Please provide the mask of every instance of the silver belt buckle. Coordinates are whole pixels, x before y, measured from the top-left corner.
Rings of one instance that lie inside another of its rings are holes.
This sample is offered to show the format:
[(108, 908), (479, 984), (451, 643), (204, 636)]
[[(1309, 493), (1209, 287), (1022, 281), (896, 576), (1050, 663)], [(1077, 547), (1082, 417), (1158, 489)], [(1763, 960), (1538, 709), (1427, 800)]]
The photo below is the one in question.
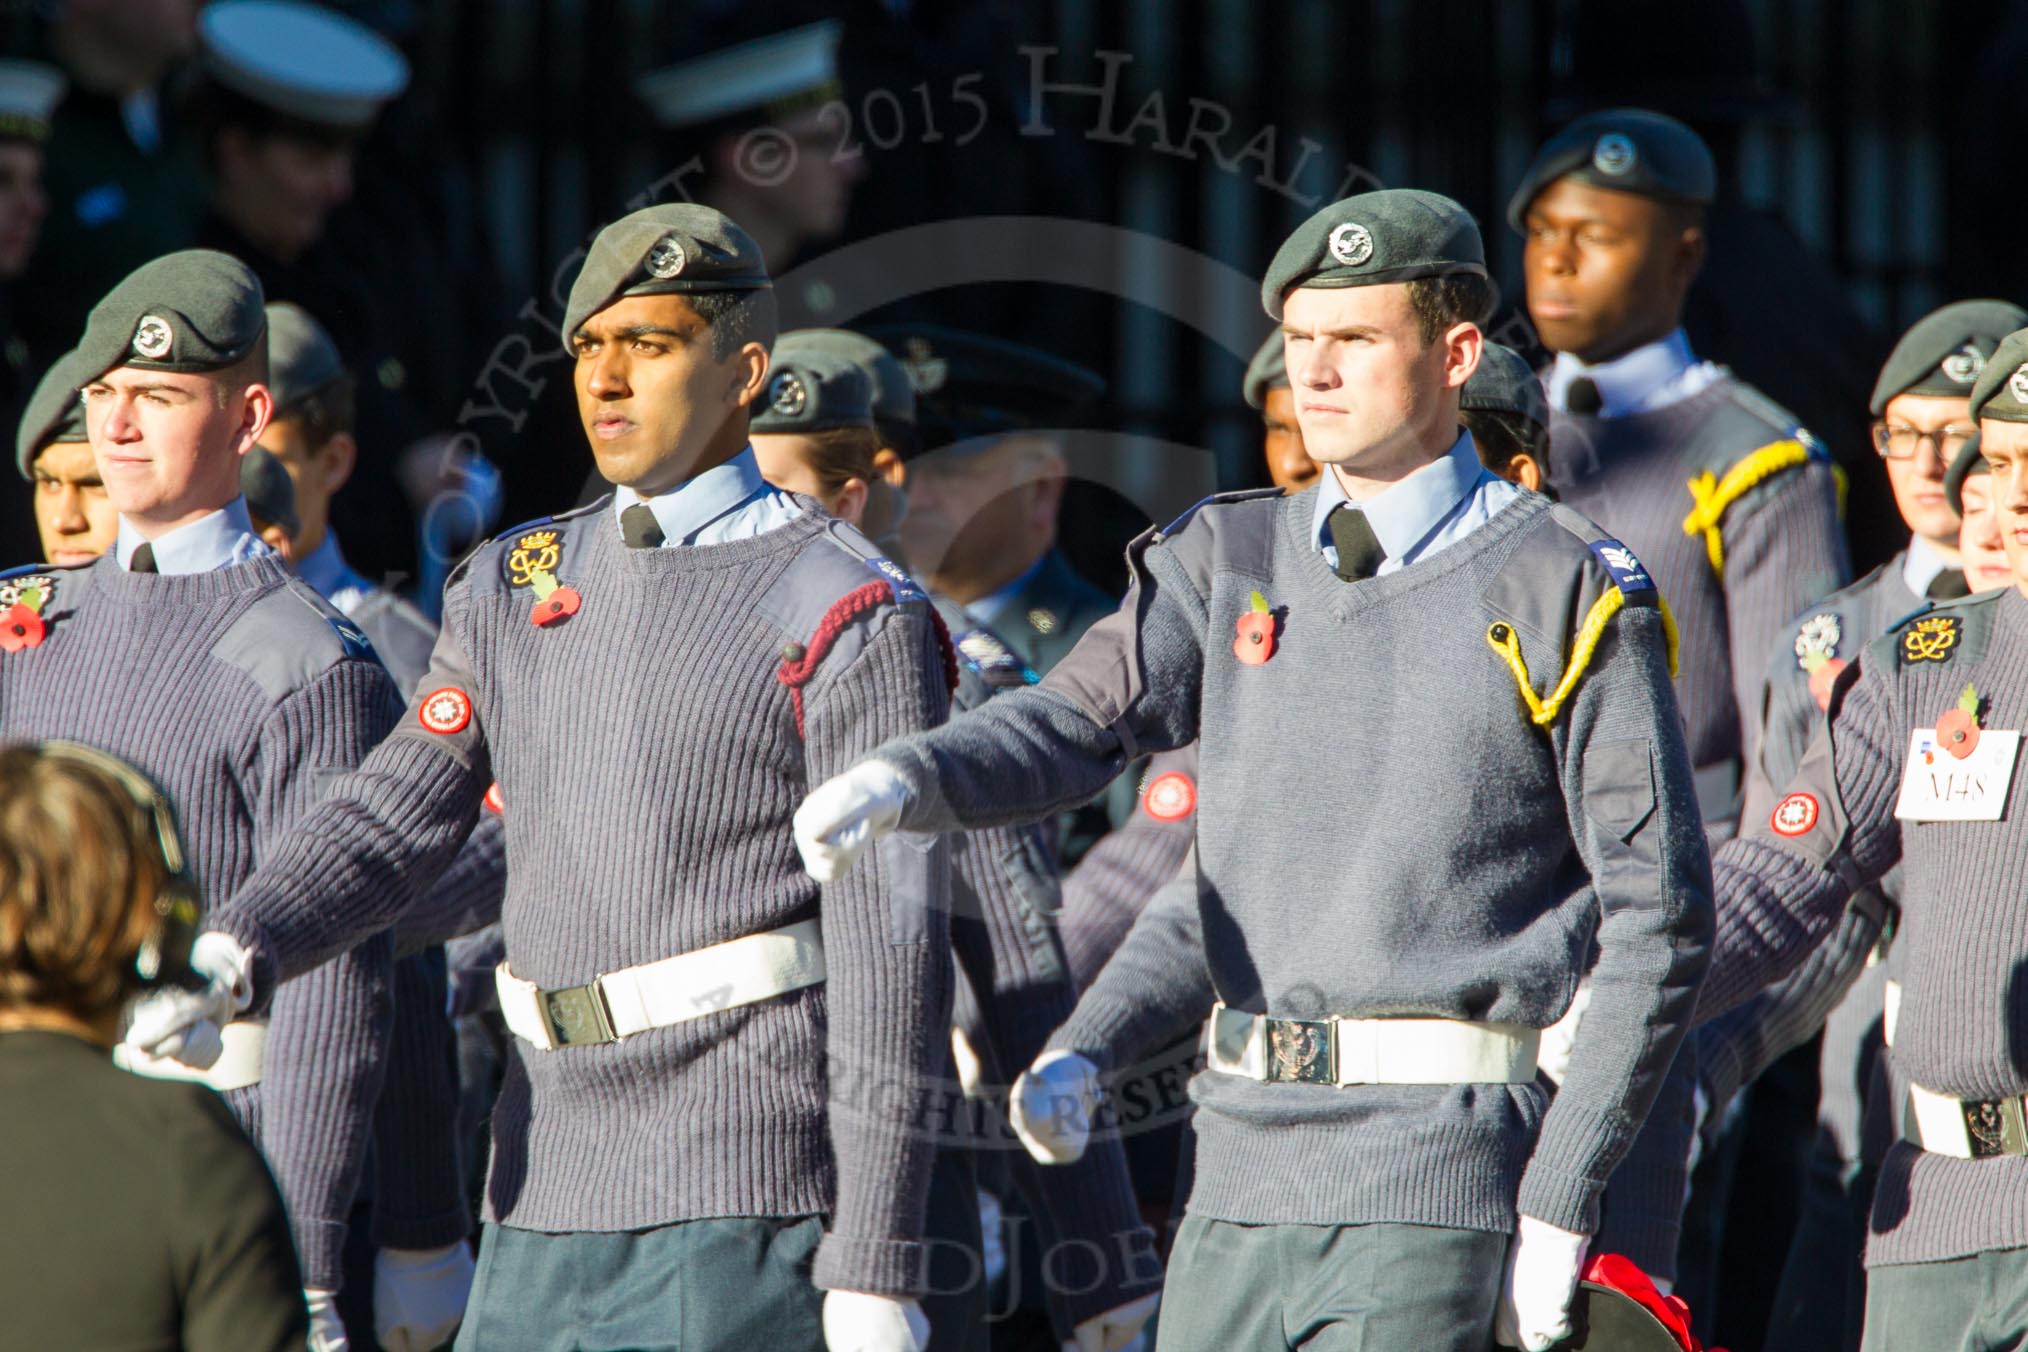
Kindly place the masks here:
[(2028, 1116), (2020, 1096), (2000, 1100), (1964, 1101), (1960, 1106), (1973, 1159), (1981, 1159), (2007, 1155), (2028, 1155)]
[(1271, 1019), (1266, 1020), (1268, 1039), (1267, 1075), (1269, 1082), (1336, 1085), (1335, 1025), (1328, 1021)]
[(618, 1040), (602, 991), (595, 982), (588, 985), (538, 992), (538, 1007), (553, 1044), (559, 1047), (563, 1046), (608, 1043)]

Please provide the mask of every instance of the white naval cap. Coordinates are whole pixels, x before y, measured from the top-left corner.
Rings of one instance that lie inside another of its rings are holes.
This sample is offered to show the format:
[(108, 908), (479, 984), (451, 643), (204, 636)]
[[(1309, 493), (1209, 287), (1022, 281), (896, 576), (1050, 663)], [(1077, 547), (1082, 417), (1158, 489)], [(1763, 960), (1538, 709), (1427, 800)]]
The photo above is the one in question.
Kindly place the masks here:
[(779, 118), (826, 101), (840, 92), (836, 54), (844, 25), (839, 20), (829, 19), (726, 48), (639, 77), (635, 89), (661, 125), (672, 128), (695, 126), (759, 109)]
[(297, 0), (217, 0), (203, 9), (199, 21), (202, 69), (221, 86), (266, 107), (307, 122), (346, 130), (365, 129), (384, 105), (407, 88), (410, 66), (397, 48), (369, 28), (326, 7)]
[(44, 63), (17, 59), (0, 59), (0, 136), (21, 138), (40, 142), (47, 139), (52, 115), (66, 88), (66, 80), (59, 70)]

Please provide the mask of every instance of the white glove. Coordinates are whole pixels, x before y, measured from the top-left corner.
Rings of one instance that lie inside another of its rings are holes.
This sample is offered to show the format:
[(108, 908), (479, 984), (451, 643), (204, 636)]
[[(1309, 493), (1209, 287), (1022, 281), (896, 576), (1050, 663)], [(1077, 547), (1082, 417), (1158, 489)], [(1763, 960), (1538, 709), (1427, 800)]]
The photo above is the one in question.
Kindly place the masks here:
[(1539, 1069), (1560, 1088), (1568, 1071), (1572, 1052), (1582, 1020), (1591, 1000), (1593, 990), (1588, 979), (1579, 984), (1564, 1015), (1553, 1024), (1541, 1031), (1537, 1058)]
[(1122, 1352), (1140, 1340), (1142, 1328), (1157, 1309), (1160, 1294), (1149, 1294), (1081, 1322), (1073, 1331), (1073, 1339), (1063, 1345), (1063, 1352)]
[(819, 786), (805, 798), (793, 816), (793, 836), (807, 872), (818, 882), (832, 882), (844, 875), (868, 845), (896, 829), (908, 796), (898, 772), (884, 761), (866, 760)]
[(460, 1242), (439, 1249), (415, 1250), (384, 1248), (376, 1254), (374, 1288), (376, 1336), (385, 1352), (428, 1352), (449, 1342), (463, 1318), (474, 1275), (474, 1261), (467, 1244)]
[(1528, 1352), (1542, 1352), (1571, 1335), (1570, 1307), (1589, 1243), (1589, 1236), (1566, 1231), (1524, 1214), (1519, 1219), (1509, 1252), (1495, 1324), (1496, 1343)]
[(348, 1352), (349, 1344), (345, 1329), (337, 1309), (335, 1293), (313, 1289), (305, 1289), (304, 1294), (309, 1315), (308, 1352)]
[(823, 1305), (823, 1328), (827, 1352), (923, 1352), (929, 1341), (930, 1323), (916, 1301), (834, 1289), (826, 1293)]
[(233, 938), (220, 932), (208, 932), (198, 936), (191, 949), (190, 966), (205, 984), (195, 991), (169, 985), (149, 993), (136, 1002), (124, 1043), (150, 1056), (174, 1058), (201, 1070), (214, 1065), (223, 1048), (218, 1030), (252, 1001), (251, 956)]
[(1017, 1078), (1010, 1097), (1010, 1122), (1030, 1155), (1041, 1164), (1067, 1164), (1077, 1162), (1084, 1153), (1099, 1100), (1099, 1078), (1096, 1066), (1077, 1052), (1058, 1050), (1045, 1053)]

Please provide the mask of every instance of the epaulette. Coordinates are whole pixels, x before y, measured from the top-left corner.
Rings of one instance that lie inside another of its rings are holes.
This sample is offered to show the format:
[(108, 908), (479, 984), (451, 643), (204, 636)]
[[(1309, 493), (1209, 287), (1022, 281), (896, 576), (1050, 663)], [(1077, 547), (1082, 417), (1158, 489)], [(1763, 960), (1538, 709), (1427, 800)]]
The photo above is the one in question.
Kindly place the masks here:
[(1157, 533), (1156, 539), (1168, 538), (1182, 529), (1206, 506), (1242, 502), (1265, 498), (1278, 498), (1284, 495), (1278, 486), (1258, 489), (1242, 490), (1212, 494), (1195, 503)]
[(928, 593), (906, 571), (883, 554), (877, 545), (850, 524), (841, 520), (835, 520), (827, 524), (822, 536), (891, 586), (894, 604), (928, 602)]
[(1847, 481), (1822, 443), (1779, 406), (1743, 384), (1732, 392), (1733, 401), (1766, 426), (1761, 433), (1778, 432), (1772, 438), (1754, 441), (1751, 449), (1715, 459), (1685, 482), (1694, 504), (1681, 525), (1685, 535), (1703, 538), (1712, 570), (1722, 579), (1724, 560), (1722, 524), (1728, 511), (1744, 496), (1786, 471), (1814, 463), (1830, 466), (1838, 492), (1838, 510), (1842, 516)]
[[(1671, 677), (1678, 671), (1678, 630), (1652, 575), (1628, 547), (1605, 534), (1579, 514), (1559, 504), (1544, 514), (1565, 547), (1552, 551), (1518, 550), (1489, 588), (1485, 598), (1497, 615), (1487, 629), (1486, 642), (1508, 667), (1533, 725), (1550, 727), (1580, 683), (1611, 620), (1625, 607), (1659, 610)], [(1522, 647), (1522, 629), (1546, 646), (1559, 646), (1564, 633), (1572, 634), (1567, 651), (1560, 651), (1561, 671), (1554, 687), (1546, 694), (1537, 693)], [(1573, 563), (1591, 573), (1593, 581), (1583, 592), (1596, 591), (1580, 619), (1557, 598), (1569, 597), (1568, 569)], [(1523, 576), (1539, 560), (1545, 560), (1561, 577)], [(1558, 607), (1554, 616), (1543, 608)]]
[(245, 672), (273, 698), (279, 699), (301, 688), (342, 659), (379, 661), (366, 634), (295, 578), (252, 603), (211, 648), (211, 655)]

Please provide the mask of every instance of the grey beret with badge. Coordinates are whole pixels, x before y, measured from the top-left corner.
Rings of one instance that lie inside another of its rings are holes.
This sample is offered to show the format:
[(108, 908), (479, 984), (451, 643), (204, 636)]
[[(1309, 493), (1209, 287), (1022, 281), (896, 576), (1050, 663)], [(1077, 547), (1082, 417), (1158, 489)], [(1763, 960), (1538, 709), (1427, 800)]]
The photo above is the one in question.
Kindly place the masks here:
[(1267, 391), (1273, 388), (1287, 388), (1290, 384), (1285, 365), (1285, 345), (1282, 333), (1278, 330), (1270, 333), (1251, 359), (1243, 377), (1242, 392), (1246, 403), (1258, 411), (1264, 409)]
[(2028, 327), (2007, 334), (1987, 360), (1972, 388), (1970, 399), (1970, 413), (1974, 420), (1992, 419), (2001, 421), (2028, 422)]
[(1550, 418), (1547, 397), (1535, 372), (1517, 352), (1489, 339), (1484, 344), (1480, 363), (1460, 392), (1460, 410), (1511, 414), (1531, 422), (1538, 431), (1547, 428)]
[(1297, 227), (1277, 251), (1264, 276), (1261, 295), (1268, 316), (1281, 320), (1283, 298), (1294, 287), (1332, 288), (1384, 284), (1455, 274), (1487, 275), (1482, 238), (1476, 222), (1460, 204), (1439, 194), (1413, 189), (1388, 189), (1356, 196), (1328, 205)]
[(61, 355), (42, 376), (26, 404), (17, 432), (17, 464), (22, 477), (31, 480), (34, 461), (47, 446), (63, 443), (82, 443), (88, 440), (83, 403), (79, 391), (85, 377), (80, 376), (77, 354), (73, 351)]
[(1963, 490), (1966, 480), (1973, 476), (1990, 473), (1990, 466), (1983, 456), (1980, 436), (1975, 432), (1962, 446), (1945, 476), (1945, 491), (1947, 500), (1953, 512), (1961, 518), (1964, 516)]
[(1887, 358), (1873, 390), (1869, 410), (1874, 417), (1882, 416), (1889, 401), (1903, 394), (1967, 398), (1987, 362), (2006, 335), (2028, 324), (2028, 310), (2003, 300), (1981, 299), (1949, 303), (1919, 320), (1899, 340)]
[(275, 302), (266, 306), (268, 332), (269, 387), (274, 400), (275, 416), (280, 417), (308, 397), (329, 387), (348, 374), (335, 344), (317, 320), (301, 307), (289, 302)]
[(1526, 209), (1545, 188), (1566, 176), (1589, 185), (1684, 205), (1709, 205), (1716, 195), (1716, 166), (1710, 151), (1698, 133), (1676, 119), (1645, 109), (1621, 108), (1597, 111), (1578, 118), (1546, 141), (1537, 151), (1509, 203), (1505, 217), (1516, 232), (1525, 232)]
[(858, 364), (840, 357), (805, 353), (784, 358), (778, 354), (770, 363), (768, 383), (761, 399), (756, 402), (750, 419), (749, 430), (756, 434), (804, 434), (846, 427), (874, 427), (872, 378)]
[(236, 258), (213, 250), (185, 250), (161, 256), (132, 271), (93, 307), (76, 352), (83, 385), (118, 367), (185, 373), (206, 373), (231, 367), (253, 352), (266, 331), (263, 289), (255, 273)]
[(696, 204), (674, 203), (646, 207), (607, 225), (597, 234), (569, 294), (562, 332), (565, 349), (569, 350), (572, 337), (588, 318), (624, 296), (766, 290), (772, 286), (759, 246), (743, 229), (717, 210)]
[(369, 28), (325, 6), (293, 0), (216, 0), (203, 7), (198, 23), (200, 69), (216, 84), (260, 105), (309, 123), (345, 131), (365, 132), (383, 106), (407, 88), (410, 67), (397, 48)]
[(830, 328), (799, 329), (780, 335), (771, 354), (775, 366), (803, 359), (829, 359), (851, 363), (866, 373), (872, 383), (872, 416), (875, 422), (914, 426), (917, 416), (916, 392), (902, 361), (875, 339), (850, 330)]
[(292, 538), (301, 528), (297, 514), (293, 480), (278, 457), (257, 445), (242, 456), (240, 467), (240, 488), (250, 515), (258, 521), (277, 526)]

